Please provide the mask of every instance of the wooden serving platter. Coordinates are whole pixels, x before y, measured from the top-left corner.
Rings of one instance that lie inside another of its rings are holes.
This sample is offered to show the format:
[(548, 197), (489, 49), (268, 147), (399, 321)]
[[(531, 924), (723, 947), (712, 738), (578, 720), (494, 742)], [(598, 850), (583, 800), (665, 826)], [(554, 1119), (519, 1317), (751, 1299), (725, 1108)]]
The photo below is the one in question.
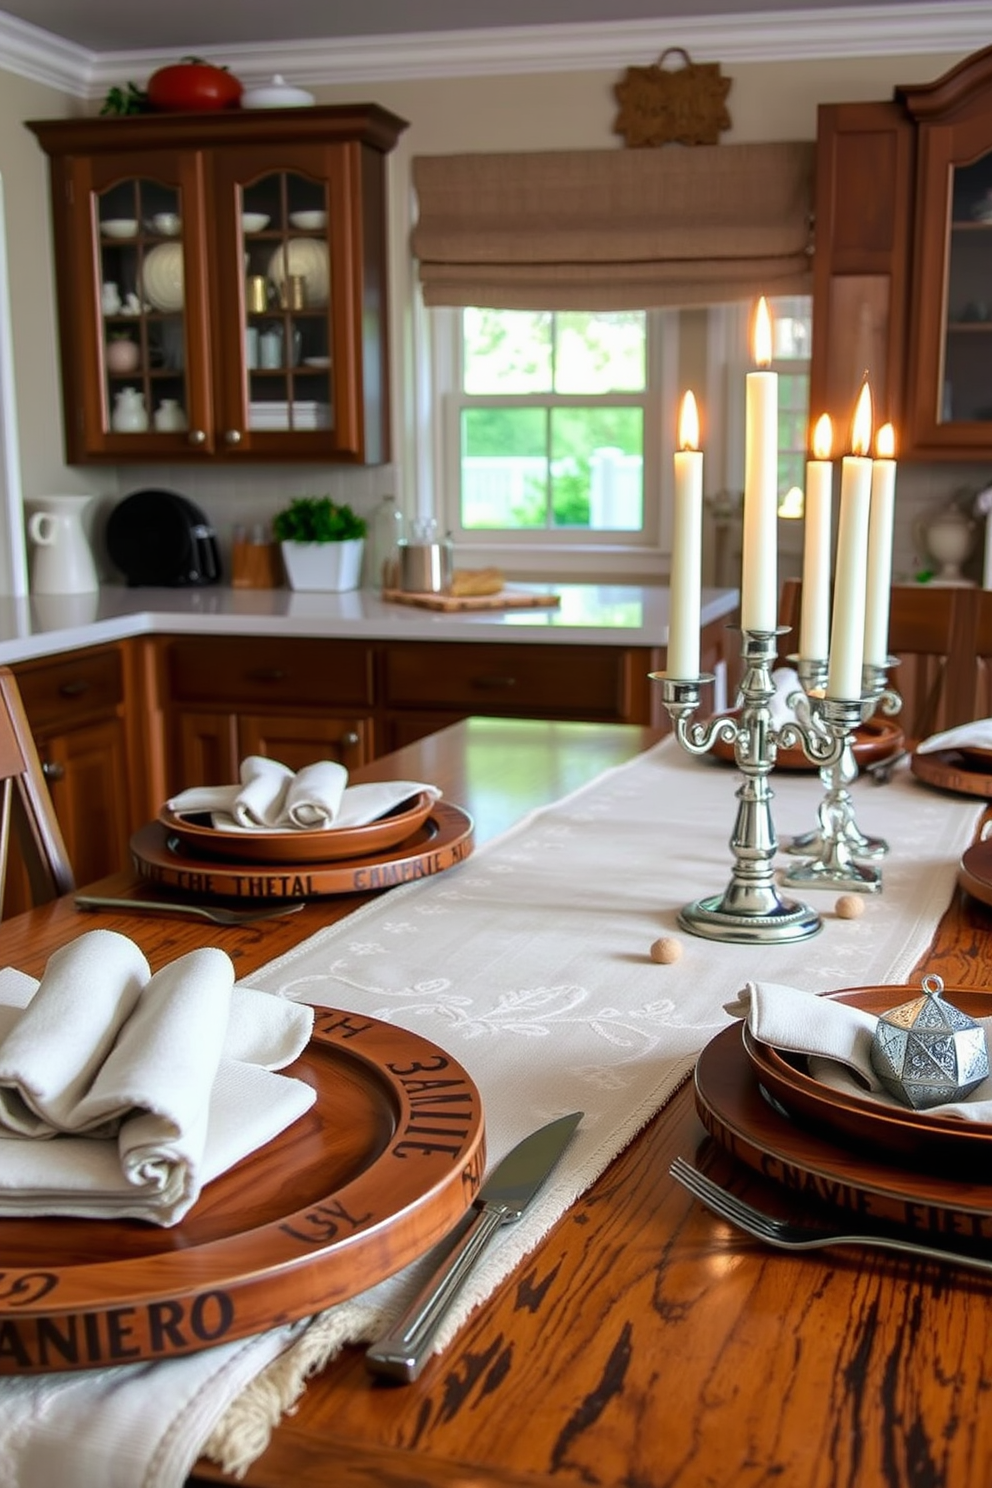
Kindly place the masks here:
[(397, 590), (384, 590), (382, 596), (384, 600), (444, 612), (469, 611), (484, 611), (504, 609), (550, 608), (560, 606), (560, 596), (556, 594), (545, 594), (506, 590), (491, 595), (471, 596), (459, 596), (430, 593), (413, 593)]
[(465, 810), (450, 803), (436, 801), (419, 828), (398, 845), (381, 851), (331, 862), (242, 862), (208, 856), (175, 837), (160, 820), (147, 824), (132, 836), (130, 847), (135, 869), (143, 878), (163, 887), (179, 890), (188, 897), (252, 899), (307, 898), (376, 891), (437, 874), (465, 860), (472, 851), (473, 820)]
[(863, 1149), (858, 1151), (797, 1125), (774, 1109), (764, 1097), (743, 1045), (739, 1022), (719, 1032), (698, 1057), (694, 1079), (695, 1107), (708, 1133), (724, 1151), (784, 1189), (790, 1201), (799, 1207), (812, 1199), (850, 1215), (852, 1224), (866, 1219), (894, 1223), (924, 1240), (937, 1241), (944, 1235), (957, 1247), (970, 1240), (992, 1242), (992, 1185), (975, 1181), (959, 1171), (944, 1173), (918, 1172)]
[(313, 1085), (316, 1105), (277, 1138), (210, 1184), (184, 1221), (168, 1230), (131, 1220), (0, 1219), (0, 1375), (76, 1370), (187, 1354), (307, 1316), (363, 1291), (429, 1250), (461, 1220), (480, 1186), (486, 1160), (481, 1095), (465, 1068), (432, 1042), (395, 1026), (345, 1011), (318, 1008), (311, 1043), (286, 1072)]

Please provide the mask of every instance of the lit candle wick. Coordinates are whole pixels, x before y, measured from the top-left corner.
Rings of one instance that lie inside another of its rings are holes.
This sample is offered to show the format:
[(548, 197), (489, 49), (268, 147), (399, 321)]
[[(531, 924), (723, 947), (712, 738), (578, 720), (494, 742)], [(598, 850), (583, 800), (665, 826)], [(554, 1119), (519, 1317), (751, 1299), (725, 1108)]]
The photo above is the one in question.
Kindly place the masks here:
[(832, 423), (829, 415), (823, 414), (818, 420), (813, 433), (813, 458), (818, 461), (830, 461), (832, 452)]
[(680, 450), (698, 450), (700, 441), (699, 419), (698, 410), (694, 395), (691, 390), (685, 393), (681, 404), (678, 435)]

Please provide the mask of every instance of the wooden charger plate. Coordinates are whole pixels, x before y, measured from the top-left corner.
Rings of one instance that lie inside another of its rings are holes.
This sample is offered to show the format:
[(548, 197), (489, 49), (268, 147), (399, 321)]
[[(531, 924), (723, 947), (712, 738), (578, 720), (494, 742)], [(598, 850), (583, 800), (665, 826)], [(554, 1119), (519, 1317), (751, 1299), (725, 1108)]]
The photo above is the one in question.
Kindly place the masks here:
[[(412, 1032), (346, 1011), (317, 1008), (313, 1039), (287, 1071), (316, 1089), (316, 1105), (278, 1137), (211, 1183), (181, 1224), (165, 1229), (135, 1221), (34, 1218), (1, 1219), (0, 1375), (83, 1369), (187, 1354), (307, 1316), (363, 1291), (426, 1252), (459, 1222), (479, 1189), (486, 1159), (481, 1095), (467, 1072), (441, 1048)], [(431, 1103), (431, 1082), (443, 1087), (443, 1100)]]
[(967, 754), (958, 748), (924, 753), (914, 752), (910, 761), (910, 769), (915, 776), (925, 783), (947, 791), (992, 799), (992, 761), (984, 768), (979, 767), (972, 751)]
[[(861, 768), (897, 753), (904, 748), (905, 738), (902, 728), (892, 720), (879, 716), (874, 716), (858, 727), (854, 734), (852, 748), (856, 763)], [(816, 772), (820, 767), (809, 759), (800, 746), (778, 747), (776, 758), (776, 768), (792, 771)], [(727, 763), (736, 764), (733, 742), (719, 738), (714, 741), (710, 752), (717, 759)], [(738, 717), (738, 710), (732, 710), (726, 714), (717, 716)]]
[(717, 1035), (698, 1057), (694, 1080), (696, 1109), (707, 1131), (721, 1148), (772, 1182), (781, 1185), (798, 1209), (811, 1198), (848, 1214), (852, 1227), (866, 1218), (893, 1223), (933, 1243), (945, 1235), (957, 1246), (967, 1239), (992, 1241), (992, 1184), (972, 1181), (966, 1173), (922, 1173), (866, 1150), (855, 1151), (823, 1134), (808, 1130), (776, 1111), (762, 1095), (758, 1078), (744, 1048), (739, 1024), (734, 1023)]
[(958, 881), (966, 891), (985, 905), (992, 906), (992, 840), (983, 840), (973, 844), (963, 853), (958, 872)]
[[(744, 1049), (761, 1086), (801, 1125), (864, 1151), (865, 1147), (899, 1162), (922, 1163), (959, 1170), (964, 1163), (987, 1166), (992, 1155), (992, 1123), (972, 1122), (887, 1104), (834, 1088), (811, 1076), (805, 1057), (775, 1048), (753, 1037), (744, 1023), (742, 1031)], [(834, 994), (835, 1000), (878, 1015), (920, 995), (919, 988), (888, 985), (854, 989)], [(992, 1015), (992, 993), (954, 987), (944, 991), (949, 1001), (973, 1018)]]
[(417, 794), (409, 804), (371, 823), (359, 827), (261, 832), (215, 828), (206, 813), (177, 813), (166, 804), (159, 812), (158, 821), (192, 853), (209, 858), (222, 858), (254, 863), (322, 863), (381, 852), (403, 842), (425, 822), (436, 799), (428, 790)]
[(377, 891), (436, 874), (464, 861), (472, 851), (473, 822), (468, 812), (452, 804), (437, 800), (418, 829), (397, 846), (363, 856), (350, 857), (339, 862), (253, 863), (210, 859), (179, 841), (160, 821), (148, 823), (132, 836), (130, 847), (136, 871), (151, 882), (200, 898), (295, 899)]

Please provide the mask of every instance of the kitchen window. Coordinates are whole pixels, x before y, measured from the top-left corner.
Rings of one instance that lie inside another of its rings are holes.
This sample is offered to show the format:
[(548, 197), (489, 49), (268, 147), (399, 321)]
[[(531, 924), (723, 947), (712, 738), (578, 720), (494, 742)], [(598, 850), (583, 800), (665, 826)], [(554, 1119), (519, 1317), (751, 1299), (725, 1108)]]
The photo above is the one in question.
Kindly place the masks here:
[[(684, 312), (677, 309), (604, 311), (441, 309), (432, 311), (440, 489), (435, 516), (460, 547), (490, 561), (548, 563), (567, 559), (587, 571), (612, 564), (649, 573), (669, 550), (671, 479), (678, 405), (684, 386), (692, 386), (702, 409), (706, 492), (739, 488), (743, 478), (743, 373), (748, 368), (749, 303)], [(779, 492), (784, 515), (801, 515), (809, 418), (808, 399), (811, 301), (807, 295), (771, 299), (780, 399)], [(727, 393), (740, 392), (740, 409), (725, 406)]]

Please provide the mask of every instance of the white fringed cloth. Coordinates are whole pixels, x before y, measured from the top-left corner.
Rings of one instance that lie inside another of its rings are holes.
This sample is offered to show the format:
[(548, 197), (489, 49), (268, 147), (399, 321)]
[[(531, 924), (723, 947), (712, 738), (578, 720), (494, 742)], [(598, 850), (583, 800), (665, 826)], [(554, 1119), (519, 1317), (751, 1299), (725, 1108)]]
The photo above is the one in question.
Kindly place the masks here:
[[(814, 940), (781, 946), (720, 945), (679, 931), (677, 911), (693, 899), (720, 893), (729, 883), (738, 776), (732, 767), (690, 757), (669, 740), (526, 819), (450, 873), (391, 891), (251, 976), (252, 985), (297, 1000), (347, 1008), (413, 1029), (449, 1050), (471, 1073), (484, 1096), (489, 1162), (496, 1163), (525, 1133), (567, 1110), (586, 1113), (571, 1146), (522, 1222), (506, 1228), (462, 1295), (437, 1343), (444, 1349), (460, 1326), (684, 1081), (701, 1049), (730, 1019), (724, 1008), (748, 980), (772, 980), (815, 991), (904, 980), (926, 948), (954, 889), (960, 855), (973, 837), (983, 804), (929, 790), (903, 768), (885, 788), (860, 780), (851, 787), (860, 829), (889, 841), (881, 895), (865, 897), (865, 914), (854, 921), (835, 917), (836, 892), (797, 894), (823, 910), (824, 928)], [(370, 1340), (423, 1281), (430, 1257), (278, 1341), (273, 1363), (273, 1334), (254, 1340), (259, 1365), (251, 1382), (206, 1380), (179, 1394), (172, 1415), (115, 1415), (107, 1403), (100, 1428), (103, 1439), (139, 1441), (141, 1460), (121, 1487), (179, 1488), (178, 1468), (203, 1452), (230, 1471), (241, 1471), (263, 1451), (272, 1428), (305, 1387), (306, 1379), (345, 1345)], [(87, 1456), (81, 1413), (49, 1411), (63, 1439), (62, 1477), (21, 1476), (17, 1488), (118, 1483), (100, 1457)], [(780, 840), (814, 829), (823, 788), (816, 773), (772, 775), (774, 824)], [(161, 1400), (170, 1371), (197, 1370), (196, 1360), (176, 1360), (146, 1369), (145, 1399), (153, 1378)], [(654, 939), (678, 935), (684, 954), (675, 964), (658, 965), (648, 955)], [(10, 1418), (11, 1384), (2, 1382), (0, 1421)], [(183, 1452), (161, 1453), (161, 1440), (186, 1443)], [(0, 1423), (0, 1462), (11, 1432)]]

